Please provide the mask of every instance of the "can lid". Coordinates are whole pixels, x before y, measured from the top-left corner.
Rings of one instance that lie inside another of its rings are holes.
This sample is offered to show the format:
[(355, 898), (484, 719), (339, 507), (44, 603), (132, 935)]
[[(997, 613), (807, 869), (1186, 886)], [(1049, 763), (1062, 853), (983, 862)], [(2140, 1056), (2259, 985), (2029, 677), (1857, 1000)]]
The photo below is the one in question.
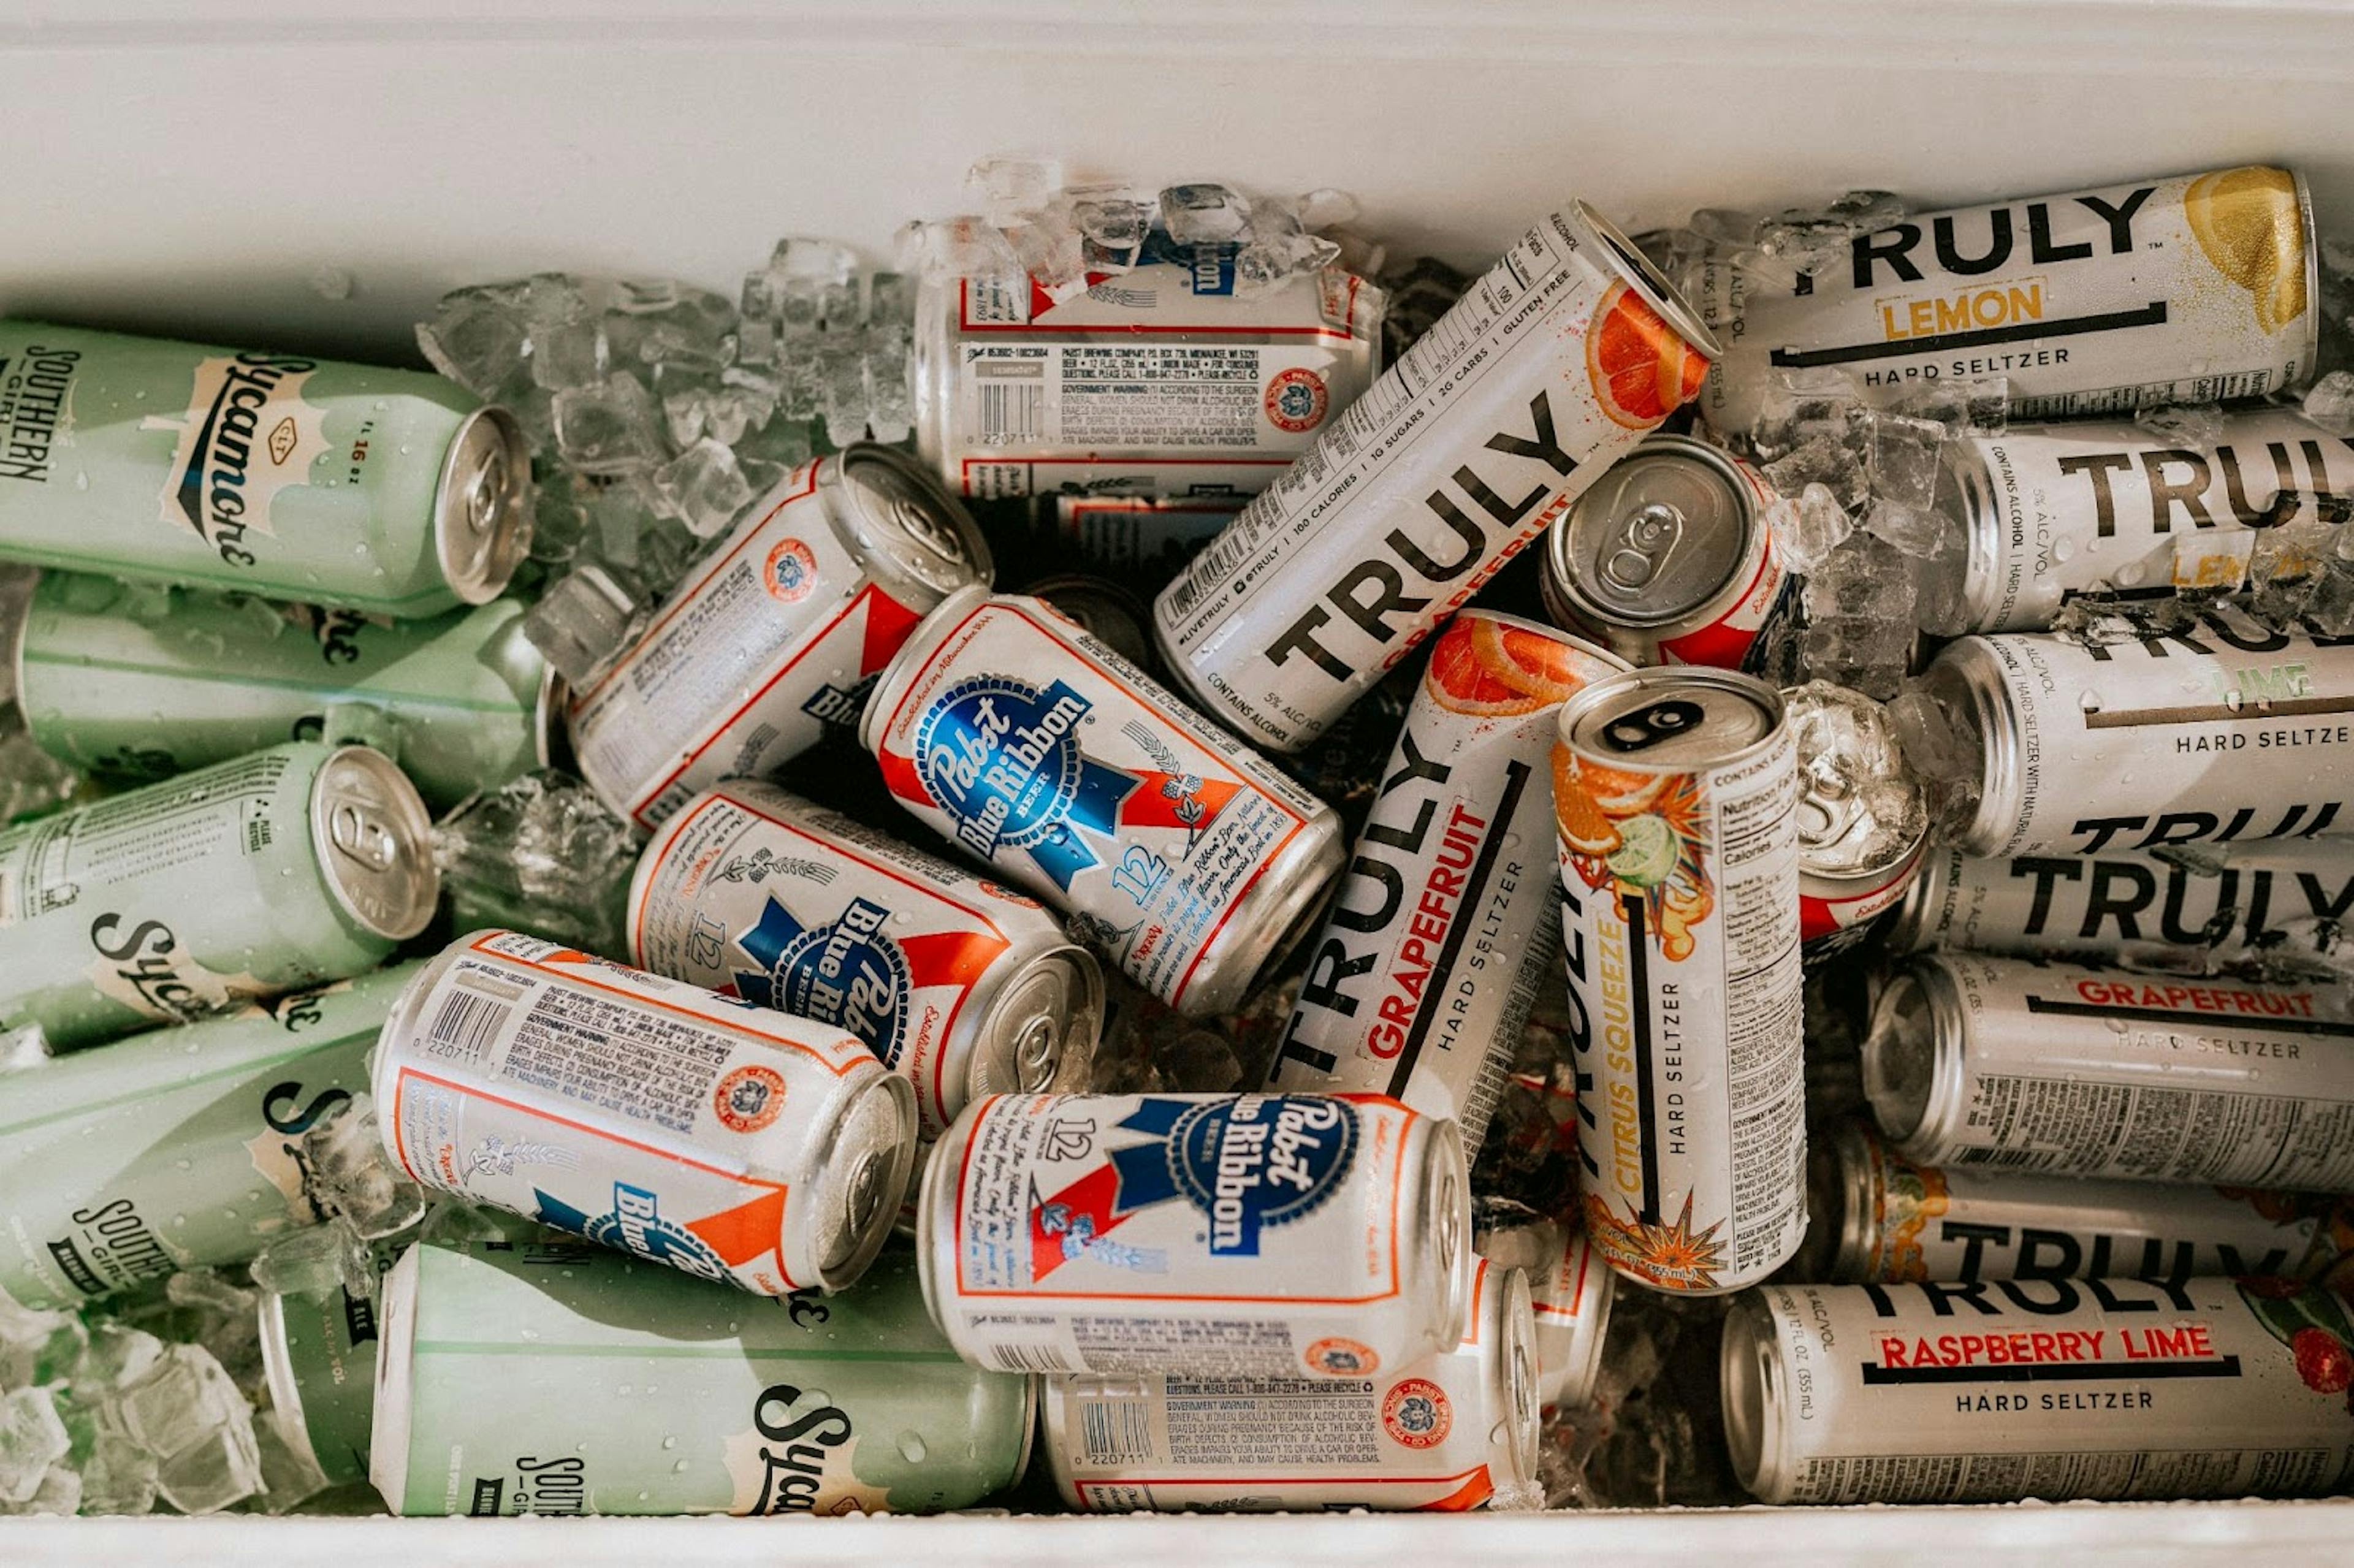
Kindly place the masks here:
[(361, 927), (387, 940), (404, 940), (420, 932), (432, 917), (439, 894), (439, 874), (431, 853), (429, 816), (414, 785), (390, 759), (369, 747), (351, 746), (339, 748), (323, 762), (313, 786), (310, 812), (315, 855), (339, 906)]
[(1481, 1306), (1488, 1319), (1480, 1325), (1482, 1345), (1489, 1351), (1486, 1368), (1490, 1472), (1495, 1480), (1525, 1484), (1536, 1478), (1542, 1404), (1535, 1328), (1530, 1283), (1525, 1272), (1516, 1267), (1491, 1267), (1483, 1261), (1479, 1266), (1487, 1287)]
[(895, 1225), (910, 1174), (917, 1139), (917, 1120), (912, 1083), (897, 1075), (883, 1071), (870, 1077), (842, 1115), (834, 1137), (810, 1181), (812, 1201), (808, 1223), (813, 1226), (817, 1285), (829, 1292), (854, 1282), (874, 1260)]
[(1149, 672), (1158, 661), (1150, 630), (1150, 612), (1140, 599), (1121, 585), (1101, 577), (1082, 573), (1063, 573), (1039, 578), (1020, 590), (1026, 596), (1038, 599), (1139, 668)]
[(1747, 482), (1723, 454), (1697, 440), (1672, 436), (1651, 438), (1603, 473), (1552, 526), (1547, 542), (1548, 566), (1573, 604), (1606, 624), (1646, 628), (1679, 622), (1709, 603), (1744, 565), (1760, 522)]
[(1721, 1342), (1720, 1389), (1725, 1436), (1734, 1474), (1745, 1491), (1764, 1500), (1776, 1500), (1782, 1489), (1781, 1471), (1787, 1464), (1778, 1414), (1784, 1404), (1776, 1353), (1778, 1338), (1767, 1302), (1754, 1289), (1736, 1298), (1725, 1320)]
[(1437, 1266), (1446, 1271), (1446, 1290), (1438, 1309), (1439, 1349), (1453, 1349), (1465, 1331), (1478, 1255), (1472, 1249), (1467, 1158), (1458, 1125), (1449, 1119), (1434, 1119), (1420, 1198), (1421, 1233), (1427, 1237)]
[(506, 409), (492, 404), (473, 410), (458, 427), (443, 463), (433, 510), (437, 555), (445, 581), (462, 602), (478, 605), (492, 601), (504, 589), (528, 549), (535, 516), (530, 448), (517, 418)]
[(1878, 1208), (1869, 1189), (1875, 1171), (1870, 1132), (1860, 1122), (1845, 1121), (1837, 1126), (1829, 1141), (1810, 1138), (1808, 1158), (1807, 1231), (1792, 1261), (1793, 1277), (1811, 1281), (1850, 1281), (1861, 1278), (1872, 1252), (1870, 1228)]
[(259, 1296), (257, 1310), (260, 1352), (266, 1382), (281, 1437), (323, 1472), (303, 1414), (302, 1393), (288, 1346), (284, 1295), (277, 1291), (265, 1291)]
[(1918, 965), (1892, 979), (1874, 1009), (1872, 1028), (1863, 1046), (1863, 1075), (1866, 1094), (1882, 1134), (1900, 1146), (1925, 1128), (1935, 1096), (1943, 1051), (1927, 964)]
[(1590, 228), (1617, 263), (1623, 279), (1691, 346), (1712, 362), (1723, 359), (1724, 351), (1712, 331), (1630, 238), (1588, 203), (1578, 199), (1572, 204), (1576, 217)]
[(993, 579), (993, 560), (983, 535), (966, 509), (939, 484), (931, 472), (892, 448), (862, 442), (846, 449), (838, 459), (845, 542), (871, 577), (918, 601), (912, 607), (923, 610), (960, 588)]
[(945, 1109), (949, 1116), (972, 1099), (997, 1093), (1072, 1092), (1084, 1089), (1100, 1033), (1104, 1006), (1104, 980), (1094, 956), (1075, 945), (1065, 944), (1036, 953), (1007, 980), (978, 1026), (960, 1099)]
[[(1553, 1280), (1541, 1282), (1547, 1315), (1539, 1329), (1540, 1370), (1549, 1404), (1571, 1407), (1591, 1404), (1596, 1392), (1620, 1276), (1597, 1255), (1582, 1228), (1567, 1235), (1563, 1257), (1553, 1266)], [(1560, 1329), (1559, 1316), (1574, 1306), (1575, 1309), (1565, 1331), (1549, 1332)], [(1559, 1295), (1565, 1278), (1570, 1294), (1565, 1301)]]
[(1604, 678), (1572, 698), (1562, 713), (1561, 734), (1573, 751), (1617, 766), (1672, 771), (1726, 761), (1773, 735), (1782, 723), (1783, 706), (1779, 694), (1763, 682), (1734, 672), (1697, 667), (1647, 667)]

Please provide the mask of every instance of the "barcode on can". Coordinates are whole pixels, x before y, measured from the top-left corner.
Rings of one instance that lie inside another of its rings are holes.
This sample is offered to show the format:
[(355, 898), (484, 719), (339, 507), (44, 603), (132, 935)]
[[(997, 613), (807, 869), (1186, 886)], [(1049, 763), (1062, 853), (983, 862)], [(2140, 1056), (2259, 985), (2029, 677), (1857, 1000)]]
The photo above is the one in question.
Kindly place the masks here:
[(1040, 439), (1044, 411), (1044, 387), (1034, 381), (1013, 383), (985, 383), (979, 387), (981, 412), (980, 442), (994, 445), (1034, 442)]
[(1066, 1372), (1076, 1370), (1058, 1348), (1049, 1345), (1000, 1345), (991, 1347), (998, 1370), (1018, 1372)]
[(486, 1057), (513, 1009), (509, 1002), (465, 991), (456, 991), (444, 998), (429, 1029), (423, 1051), (439, 1058), (478, 1064)]
[(1081, 1449), (1084, 1462), (1094, 1464), (1124, 1464), (1151, 1459), (1154, 1452), (1151, 1440), (1150, 1401), (1139, 1398), (1113, 1398), (1083, 1401), (1079, 1408)]

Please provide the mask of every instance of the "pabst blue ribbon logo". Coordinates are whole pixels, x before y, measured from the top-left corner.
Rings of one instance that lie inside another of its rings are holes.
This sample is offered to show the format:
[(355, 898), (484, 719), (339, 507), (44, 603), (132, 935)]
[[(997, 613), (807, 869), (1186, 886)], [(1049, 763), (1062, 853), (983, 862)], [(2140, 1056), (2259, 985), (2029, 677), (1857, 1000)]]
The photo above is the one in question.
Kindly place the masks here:
[(906, 954), (884, 931), (892, 912), (864, 898), (854, 898), (835, 921), (808, 927), (772, 896), (754, 927), (737, 937), (736, 944), (758, 968), (734, 971), (735, 989), (748, 1001), (840, 1027), (857, 1036), (887, 1065), (897, 1066), (912, 980)]
[(780, 1186), (745, 1203), (683, 1224), (662, 1214), (656, 1192), (620, 1181), (612, 1183), (612, 1210), (594, 1216), (539, 1188), (533, 1188), (538, 1223), (710, 1280), (730, 1279), (732, 1271), (779, 1247), (786, 1191)]
[(1111, 1130), (1144, 1134), (1143, 1139), (1110, 1150), (1105, 1162), (1047, 1199), (1032, 1192), (1032, 1279), (1041, 1278), (1074, 1258), (1105, 1253), (1105, 1260), (1124, 1264), (1131, 1249), (1100, 1240), (1139, 1212), (1182, 1198), (1207, 1220), (1206, 1250), (1214, 1256), (1257, 1256), (1263, 1231), (1299, 1220), (1319, 1209), (1347, 1179), (1361, 1133), (1353, 1108), (1344, 1100), (1322, 1096), (1242, 1095), (1209, 1101), (1148, 1097)]

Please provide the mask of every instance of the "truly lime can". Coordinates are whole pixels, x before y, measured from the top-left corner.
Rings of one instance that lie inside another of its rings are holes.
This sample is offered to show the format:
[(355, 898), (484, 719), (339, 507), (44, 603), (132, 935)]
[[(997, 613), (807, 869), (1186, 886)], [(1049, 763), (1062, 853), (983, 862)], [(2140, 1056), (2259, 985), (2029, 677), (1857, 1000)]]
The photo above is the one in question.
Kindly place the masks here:
[(913, 1255), (895, 1248), (851, 1292), (821, 1298), (811, 1290), (760, 1300), (575, 1241), (427, 1243), (411, 1249), (387, 1278), (370, 1478), (396, 1515), (931, 1513), (971, 1506), (1016, 1481), (1026, 1467), (1034, 1426), (1036, 1379), (967, 1366), (928, 1318)]
[(283, 603), (207, 589), (135, 590), (112, 578), (55, 571), (43, 573), (14, 641), (18, 698), (35, 742), (53, 756), (93, 773), (154, 779), (222, 761), (289, 739), (344, 738), (325, 732), (333, 708), (377, 708), (398, 724), (400, 767), (437, 810), (548, 762), (557, 703), (555, 673), (523, 633), (524, 604), (508, 599), (419, 620), (397, 620), (372, 611)]
[(164, 1022), (184, 1022), (373, 968), (430, 920), (439, 889), (424, 807), (414, 787), (387, 758), (368, 747), (292, 742), (0, 832), (0, 1027), (38, 1022), (53, 1047), (87, 1044)]
[(191, 583), (417, 617), (496, 598), (526, 550), (533, 514), (528, 444), (513, 416), (431, 375), (22, 322), (0, 322), (0, 557), (153, 581)]
[(302, 1153), (303, 1134), (366, 1087), (366, 1058), (395, 996), (418, 966), (408, 964), (283, 997), (229, 1016), (152, 1033), (103, 1050), (61, 1056), (7, 1076), (0, 1105), (0, 1185), (9, 1213), (0, 1227), (0, 1296), (32, 1308), (63, 1308), (157, 1281), (175, 1271), (251, 1258), (271, 1236), (325, 1218)]

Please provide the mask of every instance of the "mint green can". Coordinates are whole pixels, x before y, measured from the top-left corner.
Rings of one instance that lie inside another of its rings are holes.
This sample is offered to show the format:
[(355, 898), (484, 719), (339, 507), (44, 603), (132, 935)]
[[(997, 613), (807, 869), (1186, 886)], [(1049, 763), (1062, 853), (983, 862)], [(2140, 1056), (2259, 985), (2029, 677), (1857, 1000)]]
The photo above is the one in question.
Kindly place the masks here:
[(0, 1027), (38, 1022), (54, 1047), (86, 1045), (159, 1024), (193, 1022), (260, 999), (367, 971), (429, 923), (439, 890), (425, 808), (413, 785), (384, 755), (365, 747), (289, 743), (0, 832)]
[(340, 1287), (323, 1296), (264, 1293), (259, 1302), (260, 1345), (270, 1400), (283, 1438), (311, 1457), (331, 1484), (342, 1485), (366, 1479), (371, 1436), (379, 1318), (377, 1299)]
[(0, 557), (149, 581), (195, 584), (415, 618), (495, 598), (526, 551), (533, 512), (528, 446), (514, 417), (429, 374), (13, 321), (0, 323)]
[(419, 966), (411, 963), (276, 1000), (231, 1015), (148, 1033), (111, 1046), (53, 1059), (0, 1078), (0, 1185), (8, 1211), (0, 1227), (0, 1294), (27, 1308), (65, 1308), (156, 1281), (175, 1271), (250, 1259), (273, 1235), (324, 1219), (302, 1149), (304, 1132), (367, 1087), (366, 1060), (394, 998)]
[(971, 1506), (1013, 1483), (1025, 1469), (1035, 1425), (1036, 1379), (967, 1366), (929, 1320), (912, 1254), (894, 1248), (848, 1291), (758, 1298), (578, 1241), (432, 1243), (412, 1247), (385, 1281), (370, 1478), (396, 1515), (931, 1513)]
[(14, 638), (18, 698), (36, 744), (81, 769), (119, 777), (157, 779), (234, 758), (289, 739), (344, 739), (324, 727), (333, 709), (376, 708), (398, 725), (400, 767), (436, 810), (547, 763), (557, 705), (554, 672), (523, 633), (524, 605), (511, 599), (413, 621), (355, 609), (288, 604), (207, 589), (136, 590), (113, 578), (52, 570), (42, 574)]

